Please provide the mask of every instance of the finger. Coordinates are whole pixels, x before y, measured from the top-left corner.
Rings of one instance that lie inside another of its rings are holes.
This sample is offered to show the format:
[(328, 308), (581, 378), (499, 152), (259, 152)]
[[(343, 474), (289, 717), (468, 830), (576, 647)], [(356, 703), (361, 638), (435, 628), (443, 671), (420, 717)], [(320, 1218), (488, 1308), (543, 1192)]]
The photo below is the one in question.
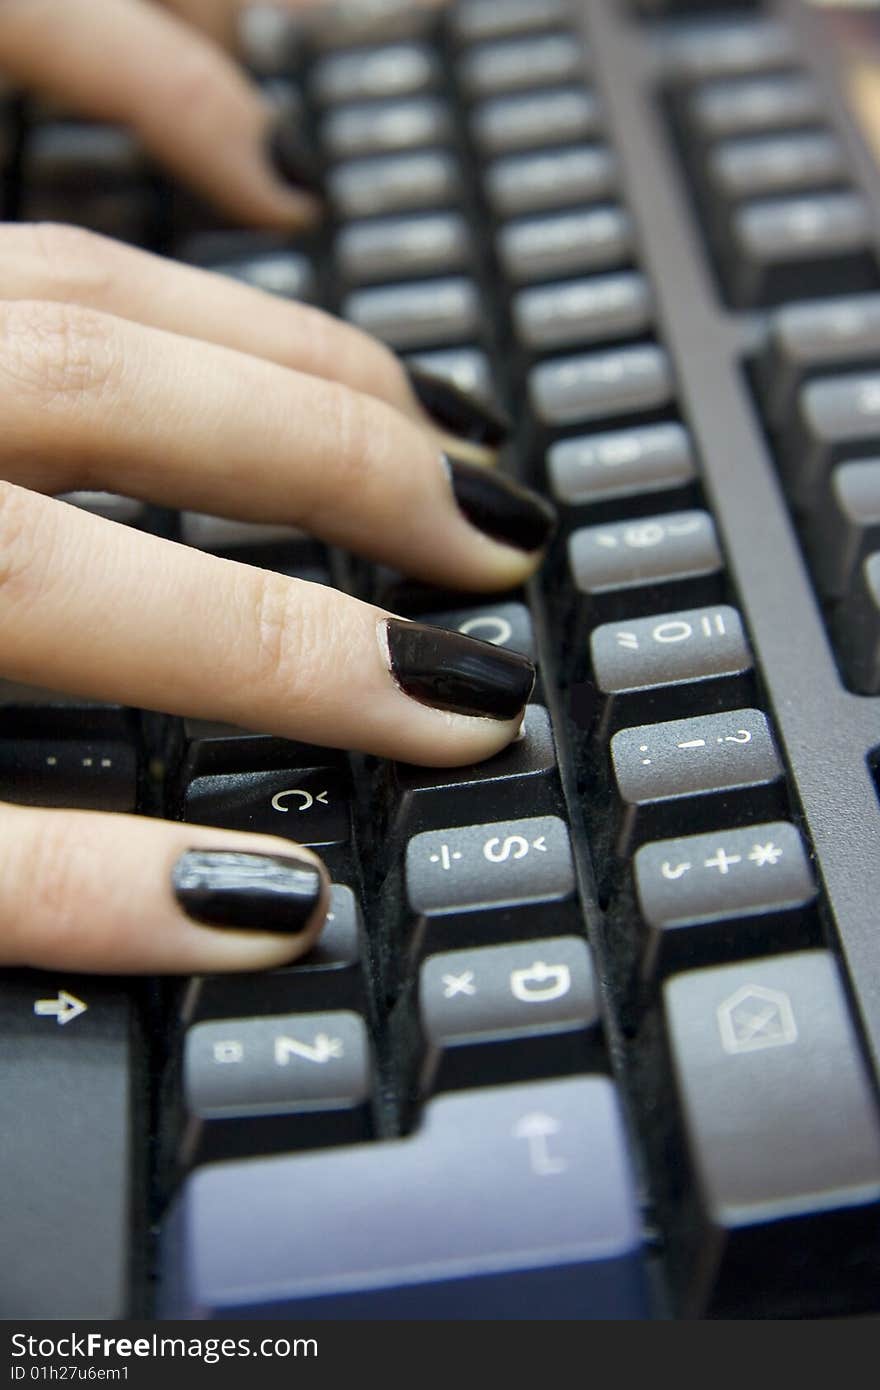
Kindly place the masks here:
[(344, 383), (355, 390), (383, 399), (425, 426), (434, 427), (456, 453), (480, 459), (503, 442), (508, 425), (499, 413), (457, 389), (404, 367), (395, 354), (371, 336), (311, 306), (293, 304), (224, 276), (164, 259), (79, 228), (47, 224), (10, 224), (0, 229), (0, 285), (5, 300), (32, 299), (80, 304), (171, 332), (228, 347), (312, 375)]
[(485, 643), (402, 620), (330, 588), (232, 562), (123, 527), (50, 498), (5, 483), (0, 488), (0, 672), (11, 679), (138, 707), (231, 723), (322, 746), (337, 746), (427, 765), (456, 765), (484, 759), (506, 746), (517, 734), (535, 674), (527, 659)]
[(319, 211), (313, 198), (286, 185), (274, 171), (266, 152), (271, 113), (261, 96), (219, 47), (174, 16), (142, 0), (4, 0), (0, 7), (0, 53), (5, 75), (97, 118), (127, 123), (136, 130), (145, 146), (161, 163), (235, 219), (274, 228), (291, 228), (313, 220)]
[(22, 301), (0, 306), (0, 471), (11, 480), (49, 493), (100, 487), (173, 507), (193, 508), (243, 520), (290, 524), (426, 581), (471, 589), (516, 588), (535, 570), (552, 524), (552, 510), (543, 500), (488, 471), (444, 456), (424, 431), (380, 400), (235, 352), (77, 307)]
[(302, 956), (314, 943), (328, 912), (329, 888), (326, 871), (314, 854), (285, 840), (125, 816), (1, 806), (0, 811), (0, 964), (109, 973), (204, 973), (275, 968)]

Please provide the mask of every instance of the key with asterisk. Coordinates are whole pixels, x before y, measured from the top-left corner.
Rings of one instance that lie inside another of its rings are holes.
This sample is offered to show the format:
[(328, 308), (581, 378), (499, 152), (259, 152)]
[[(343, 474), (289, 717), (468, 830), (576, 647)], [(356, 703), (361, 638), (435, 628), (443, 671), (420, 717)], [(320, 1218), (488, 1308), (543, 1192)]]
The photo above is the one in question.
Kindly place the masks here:
[(745, 828), (650, 842), (638, 849), (633, 862), (634, 887), (643, 927), (631, 950), (632, 1008), (646, 1000), (659, 977), (671, 971), (780, 948), (810, 945), (818, 938), (814, 906), (816, 891), (807, 850), (798, 830), (788, 822), (774, 822)]

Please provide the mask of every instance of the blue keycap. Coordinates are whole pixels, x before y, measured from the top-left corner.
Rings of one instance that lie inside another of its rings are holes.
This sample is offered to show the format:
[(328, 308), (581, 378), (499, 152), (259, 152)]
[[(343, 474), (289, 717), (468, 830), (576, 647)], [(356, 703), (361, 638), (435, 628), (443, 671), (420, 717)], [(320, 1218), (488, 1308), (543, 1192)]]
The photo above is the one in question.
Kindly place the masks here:
[(474, 1091), (440, 1098), (426, 1107), (421, 1127), (408, 1139), (305, 1154), (214, 1165), (195, 1171), (184, 1188), (166, 1232), (164, 1256), (169, 1282), (178, 1286), (163, 1314), (168, 1317), (273, 1317), (388, 1319), (642, 1319), (646, 1317), (639, 1225), (626, 1147), (614, 1087), (607, 1078), (596, 1076)]

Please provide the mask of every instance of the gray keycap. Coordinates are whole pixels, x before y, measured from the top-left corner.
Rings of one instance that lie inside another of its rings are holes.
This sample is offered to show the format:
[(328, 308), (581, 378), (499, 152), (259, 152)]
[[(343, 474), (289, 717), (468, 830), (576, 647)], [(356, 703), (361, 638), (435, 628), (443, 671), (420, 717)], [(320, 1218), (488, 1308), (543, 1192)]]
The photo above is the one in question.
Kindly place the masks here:
[(281, 525), (245, 522), (194, 512), (182, 512), (181, 517), (181, 537), (185, 544), (207, 551), (222, 551), (264, 545), (295, 544), (306, 539), (306, 533), (296, 528)]
[(796, 827), (783, 821), (656, 842), (638, 849), (634, 862), (635, 883), (641, 914), (649, 927), (663, 930), (800, 908), (812, 903), (817, 892), (806, 851)]
[(480, 302), (475, 284), (466, 278), (449, 278), (443, 280), (358, 290), (349, 295), (344, 302), (343, 313), (349, 320), (397, 349), (408, 348), (466, 340), (480, 334)]
[(356, 1106), (368, 1097), (371, 1085), (368, 1035), (362, 1017), (347, 1011), (327, 1013), (295, 1014), (257, 1018), (241, 1018), (196, 1024), (186, 1032), (184, 1078), (186, 1103), (189, 1113), (202, 1119), (232, 1118), (265, 1114), (294, 1113), (313, 1106)]
[(611, 591), (693, 578), (716, 573), (724, 566), (713, 523), (708, 513), (695, 510), (577, 529), (571, 534), (568, 544), (569, 569), (577, 591), (589, 595), (597, 595)]
[(670, 361), (665, 351), (654, 345), (644, 345), (582, 355), (540, 364), (531, 371), (528, 381), (528, 391), (533, 409), (542, 422), (549, 425), (565, 425), (626, 415), (664, 405), (671, 400), (674, 388)]
[(286, 299), (304, 301), (314, 298), (316, 289), (314, 269), (309, 259), (296, 253), (278, 251), (261, 253), (212, 262), (209, 268), (213, 271)]
[(573, 88), (529, 93), (493, 98), (477, 106), (471, 120), (473, 138), (484, 155), (495, 155), (587, 138), (596, 134), (600, 125), (599, 104), (593, 92), (580, 88)]
[(758, 366), (759, 383), (766, 412), (773, 422), (785, 420), (793, 409), (796, 393), (804, 380), (823, 371), (873, 365), (880, 356), (880, 294), (864, 294), (786, 305), (773, 315), (766, 347)]
[(515, 602), (504, 603), (499, 602), (427, 614), (421, 619), (426, 623), (456, 631), (510, 650), (520, 652), (534, 659), (535, 655), (535, 643), (533, 627), (529, 610), (524, 604)]
[(880, 553), (875, 553), (867, 558), (857, 572), (852, 592), (836, 611), (833, 621), (833, 633), (850, 688), (861, 694), (874, 695), (880, 693)]
[(822, 499), (821, 485), (835, 462), (880, 453), (880, 372), (874, 371), (822, 378), (810, 382), (799, 392), (795, 417), (779, 451), (779, 463), (790, 497), (805, 509)]
[(773, 19), (753, 18), (698, 21), (671, 31), (667, 44), (666, 53), (669, 68), (676, 78), (693, 81), (709, 78), (754, 73), (788, 65), (797, 59), (793, 34), (788, 26)]
[(498, 252), (506, 274), (515, 281), (528, 282), (562, 274), (605, 269), (625, 262), (632, 254), (632, 227), (629, 215), (617, 205), (558, 213), (554, 215), (520, 219), (503, 226), (498, 235)]
[(743, 138), (722, 142), (711, 152), (708, 163), (708, 173), (714, 188), (721, 195), (731, 200), (815, 189), (848, 181), (846, 160), (840, 143), (830, 132), (814, 131), (771, 136)]
[(453, 348), (412, 354), (408, 359), (437, 375), (448, 378), (462, 390), (472, 395), (484, 397), (491, 402), (495, 400), (495, 391), (490, 360), (484, 351), (474, 348)]
[(634, 807), (717, 791), (760, 786), (780, 778), (784, 774), (765, 715), (753, 709), (741, 709), (726, 713), (635, 727), (618, 732), (611, 741), (611, 759), (618, 791), (625, 804)]
[(572, 505), (663, 490), (686, 485), (696, 478), (696, 469), (691, 438), (687, 430), (678, 423), (664, 423), (633, 429), (594, 434), (558, 441), (547, 453), (547, 469), (551, 490), (556, 500)]
[(761, 134), (771, 130), (792, 129), (812, 124), (824, 116), (822, 98), (814, 78), (798, 73), (781, 73), (771, 76), (719, 80), (706, 83), (693, 92), (689, 106), (690, 119), (697, 131), (708, 139), (751, 134)]
[(636, 335), (646, 330), (651, 322), (653, 311), (652, 298), (646, 280), (638, 272), (622, 272), (551, 285), (530, 287), (517, 293), (512, 304), (512, 314), (518, 338), (525, 346), (535, 349), (586, 344)]
[(564, 24), (571, 14), (570, 0), (463, 0), (451, 10), (452, 31), (461, 43), (470, 43), (527, 33), (557, 24)]
[(839, 465), (831, 475), (828, 500), (810, 518), (803, 537), (815, 582), (821, 593), (833, 598), (842, 598), (849, 589), (858, 568), (867, 556), (880, 548), (880, 458)]
[(364, 155), (377, 155), (415, 148), (442, 145), (450, 139), (451, 121), (448, 107), (440, 99), (425, 97), (401, 101), (347, 105), (333, 109), (323, 119), (320, 130), (323, 145), (333, 159), (338, 160)]
[(401, 212), (434, 209), (458, 203), (460, 195), (460, 175), (456, 159), (441, 150), (412, 153), (361, 159), (337, 165), (328, 175), (328, 194), (341, 218), (348, 219)]
[(459, 270), (467, 265), (470, 254), (470, 240), (467, 225), (458, 213), (437, 213), (408, 217), (387, 218), (346, 225), (338, 234), (335, 249), (336, 259), (345, 277), (352, 282), (392, 280), (429, 273)]
[(485, 176), (486, 193), (496, 215), (506, 217), (568, 206), (580, 202), (598, 201), (613, 191), (617, 182), (617, 168), (614, 156), (607, 147), (600, 145), (584, 145), (537, 153), (511, 155), (496, 160), (488, 166)]
[(436, 57), (428, 46), (416, 43), (402, 43), (334, 54), (320, 58), (311, 71), (311, 90), (316, 102), (326, 104), (395, 97), (428, 91), (438, 84), (439, 70)]
[(858, 283), (838, 287), (859, 289), (868, 273), (860, 268), (860, 258), (866, 256), (874, 241), (873, 218), (867, 200), (859, 193), (845, 191), (807, 195), (769, 198), (744, 205), (734, 213), (731, 223), (735, 259), (734, 295), (739, 304), (758, 303), (785, 292), (796, 283), (803, 294), (804, 276), (813, 273), (820, 275), (829, 263), (843, 261), (844, 265), (830, 265), (836, 277), (842, 275), (852, 257), (857, 263), (853, 274)]
[[(853, 1250), (876, 1240), (876, 1204), (880, 1195), (880, 1141), (873, 1093), (864, 1070), (845, 992), (831, 953), (813, 951), (686, 973), (668, 982), (665, 992), (666, 1018), (691, 1159), (697, 1179), (688, 1186), (699, 1207), (704, 1257), (694, 1260), (685, 1313), (695, 1315), (735, 1294), (741, 1315), (759, 1315), (780, 1296), (802, 1311), (808, 1291), (825, 1305), (829, 1286), (845, 1298), (865, 1267)], [(741, 1276), (743, 1253), (757, 1278), (745, 1288)], [(846, 1222), (845, 1239), (835, 1241), (835, 1226)]]
[(406, 856), (407, 899), (414, 913), (438, 914), (504, 906), (508, 904), (566, 899), (574, 890), (574, 877), (568, 831), (563, 821), (556, 817), (536, 817), (434, 831), (415, 836), (408, 844)]
[(488, 96), (507, 91), (516, 91), (580, 79), (583, 75), (585, 56), (583, 47), (572, 35), (560, 33), (482, 44), (470, 49), (459, 62), (459, 76), (467, 92), (473, 96)]
[(88, 512), (122, 524), (141, 525), (146, 521), (146, 505), (138, 500), (100, 491), (81, 490), (56, 495), (59, 500), (66, 502)]
[(739, 674), (751, 670), (752, 661), (739, 614), (729, 606), (718, 606), (663, 614), (619, 624), (603, 624), (591, 636), (592, 667), (598, 687), (607, 694), (621, 693)]
[(559, 937), (513, 945), (449, 952), (427, 958), (419, 976), (419, 1013), (426, 1045), (430, 1049), (441, 1049), (467, 1042), (488, 1042), (514, 1036), (596, 1026), (599, 1015), (599, 996), (587, 942), (575, 937)]

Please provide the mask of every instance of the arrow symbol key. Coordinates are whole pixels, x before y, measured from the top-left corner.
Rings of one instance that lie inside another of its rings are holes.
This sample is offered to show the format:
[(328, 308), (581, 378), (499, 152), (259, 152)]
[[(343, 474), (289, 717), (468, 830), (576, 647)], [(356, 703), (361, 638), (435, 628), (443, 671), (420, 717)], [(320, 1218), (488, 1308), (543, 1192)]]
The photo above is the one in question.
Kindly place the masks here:
[(60, 988), (55, 999), (43, 999), (35, 1001), (33, 1008), (36, 1015), (46, 1017), (54, 1017), (57, 1024), (63, 1026), (77, 1018), (87, 1010), (88, 1005), (75, 996)]

